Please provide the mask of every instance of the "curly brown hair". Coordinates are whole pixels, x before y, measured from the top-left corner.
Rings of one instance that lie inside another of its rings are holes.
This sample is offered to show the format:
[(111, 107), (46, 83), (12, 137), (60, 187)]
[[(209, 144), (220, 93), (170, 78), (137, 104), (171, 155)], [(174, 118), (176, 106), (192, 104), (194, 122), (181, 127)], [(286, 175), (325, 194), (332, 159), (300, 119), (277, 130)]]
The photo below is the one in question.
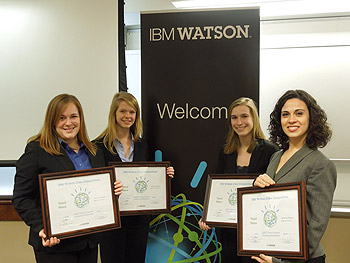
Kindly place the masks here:
[(318, 147), (322, 148), (326, 146), (332, 136), (332, 132), (327, 121), (327, 116), (323, 109), (319, 106), (314, 98), (304, 90), (288, 90), (278, 101), (275, 106), (274, 109), (270, 115), (270, 123), (268, 128), (270, 135), (270, 140), (275, 143), (279, 145), (284, 150), (288, 149), (289, 145), (289, 139), (287, 135), (283, 132), (281, 122), (281, 111), (283, 107), (287, 100), (296, 98), (302, 100), (306, 104), (309, 111), (309, 127), (307, 133), (306, 141), (306, 145), (311, 149), (317, 149)]

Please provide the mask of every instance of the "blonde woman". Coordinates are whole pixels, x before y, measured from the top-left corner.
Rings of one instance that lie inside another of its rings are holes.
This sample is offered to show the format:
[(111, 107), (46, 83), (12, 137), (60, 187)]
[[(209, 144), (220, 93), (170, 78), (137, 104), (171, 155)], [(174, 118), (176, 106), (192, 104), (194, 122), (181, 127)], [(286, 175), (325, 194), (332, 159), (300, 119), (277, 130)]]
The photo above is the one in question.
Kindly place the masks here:
[[(96, 140), (97, 145), (102, 149), (106, 163), (113, 162), (149, 161), (147, 143), (142, 137), (142, 125), (139, 105), (136, 99), (132, 94), (125, 92), (118, 92), (113, 99), (110, 108), (107, 127)], [(123, 263), (121, 262), (144, 263), (145, 259), (148, 234), (150, 215), (142, 215), (137, 216), (125, 216), (121, 218), (122, 229), (105, 232), (100, 245), (101, 259), (103, 263), (114, 262)], [(168, 167), (167, 174), (172, 178), (174, 174), (174, 167)], [(122, 190), (122, 182), (116, 181), (116, 192)]]
[[(230, 106), (228, 111), (230, 114), (228, 120), (228, 126), (229, 130), (227, 136), (225, 145), (219, 154), (219, 166), (218, 173), (263, 173), (266, 171), (270, 158), (278, 149), (276, 145), (266, 140), (261, 128), (257, 108), (254, 101), (249, 98), (243, 97), (234, 101)], [(223, 228), (219, 230), (219, 240), (222, 244), (222, 263), (233, 262), (253, 262), (250, 258), (237, 257), (237, 233), (236, 229)], [(200, 219), (199, 224), (200, 228), (207, 231), (211, 228)]]

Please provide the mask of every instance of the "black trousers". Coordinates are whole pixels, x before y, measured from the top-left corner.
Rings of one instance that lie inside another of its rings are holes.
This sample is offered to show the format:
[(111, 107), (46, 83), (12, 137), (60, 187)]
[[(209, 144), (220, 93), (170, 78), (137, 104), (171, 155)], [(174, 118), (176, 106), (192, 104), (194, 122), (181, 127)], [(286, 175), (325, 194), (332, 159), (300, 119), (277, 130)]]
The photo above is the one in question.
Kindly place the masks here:
[(101, 263), (144, 263), (145, 259), (149, 227), (150, 216), (123, 216), (121, 220), (122, 229), (120, 229), (109, 231), (102, 233), (101, 238), (100, 247)]
[(35, 258), (37, 263), (96, 263), (97, 261), (98, 252), (97, 247), (91, 249), (88, 245), (86, 248), (80, 251), (69, 252), (63, 253), (52, 253), (41, 250), (38, 250), (34, 249)]

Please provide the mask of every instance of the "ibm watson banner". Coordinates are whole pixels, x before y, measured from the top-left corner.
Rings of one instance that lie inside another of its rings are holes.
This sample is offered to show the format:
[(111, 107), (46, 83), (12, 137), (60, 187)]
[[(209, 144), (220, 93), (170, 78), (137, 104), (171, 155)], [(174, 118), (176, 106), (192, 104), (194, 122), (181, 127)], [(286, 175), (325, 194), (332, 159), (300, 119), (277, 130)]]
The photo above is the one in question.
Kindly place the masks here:
[(162, 13), (141, 13), (141, 64), (142, 86), (142, 116), (145, 132), (144, 136), (149, 142), (150, 151), (155, 154), (155, 161), (170, 161), (176, 172), (172, 184), (172, 213), (156, 217), (152, 220), (147, 255), (147, 262), (192, 262), (201, 261), (220, 262), (220, 245), (216, 239), (216, 234), (209, 233), (207, 238), (198, 227), (197, 221), (201, 218), (207, 175), (216, 172), (218, 163), (218, 154), (225, 141), (227, 129), (228, 108), (232, 101), (243, 96), (259, 101), (259, 49), (260, 27), (259, 9), (172, 12)]

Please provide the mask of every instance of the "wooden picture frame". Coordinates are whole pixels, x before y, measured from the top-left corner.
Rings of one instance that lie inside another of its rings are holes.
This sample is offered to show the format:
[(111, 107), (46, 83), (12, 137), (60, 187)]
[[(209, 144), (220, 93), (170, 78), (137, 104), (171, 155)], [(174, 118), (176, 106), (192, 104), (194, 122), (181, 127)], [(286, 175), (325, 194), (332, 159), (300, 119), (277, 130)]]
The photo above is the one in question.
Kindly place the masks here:
[(39, 174), (39, 182), (43, 221), (45, 233), (49, 237), (56, 237), (60, 239), (70, 238), (120, 228), (121, 224), (119, 211), (118, 200), (114, 193), (114, 167), (97, 168), (44, 174)]
[(278, 184), (265, 188), (250, 187), (238, 189), (238, 254), (240, 256), (250, 256), (264, 254), (280, 258), (308, 260), (308, 254), (307, 229), (306, 206), (306, 189), (305, 182), (288, 183)]
[(170, 181), (171, 179), (166, 173), (166, 169), (170, 166), (170, 162), (164, 161), (162, 162), (111, 162), (108, 164), (114, 167), (116, 179), (121, 181), (123, 185), (123, 191), (119, 198), (120, 212), (122, 216), (135, 215), (169, 213), (171, 210), (171, 185)]

